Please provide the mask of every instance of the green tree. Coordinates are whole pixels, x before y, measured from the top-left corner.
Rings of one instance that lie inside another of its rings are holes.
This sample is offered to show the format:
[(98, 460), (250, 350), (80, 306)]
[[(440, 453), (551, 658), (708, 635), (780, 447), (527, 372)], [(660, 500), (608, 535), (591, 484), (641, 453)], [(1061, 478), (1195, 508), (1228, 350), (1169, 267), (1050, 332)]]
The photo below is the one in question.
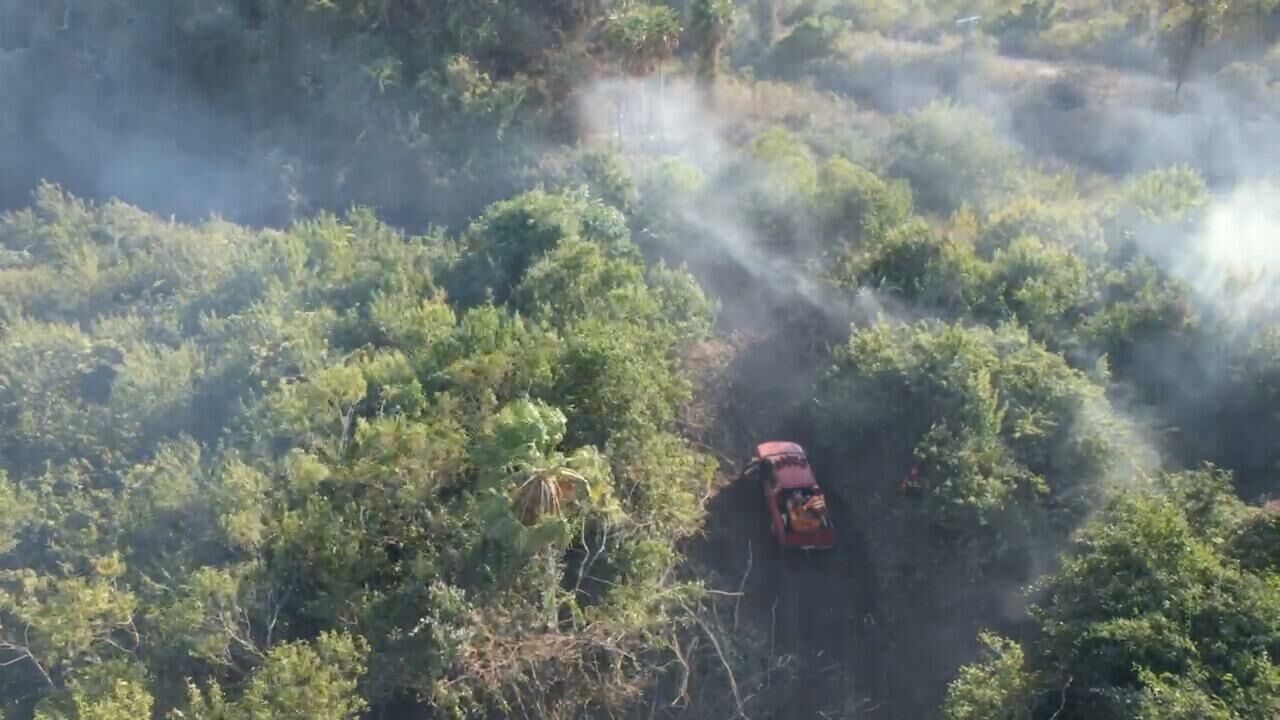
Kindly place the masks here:
[(991, 208), (1017, 189), (1020, 160), (1015, 149), (1000, 136), (989, 117), (975, 110), (941, 102), (934, 102), (899, 121), (892, 148), (890, 172), (909, 181), (919, 208), (947, 215), (965, 204), (981, 209)]
[[(1012, 713), (1029, 706), (1033, 718), (1134, 717), (1267, 717), (1280, 707), (1280, 671), (1270, 653), (1280, 629), (1280, 608), (1271, 579), (1250, 573), (1223, 555), (1221, 541), (1249, 515), (1232, 495), (1228, 477), (1201, 471), (1166, 476), (1119, 494), (1084, 529), (1062, 568), (1042, 581), (1034, 614), (1039, 628), (1028, 655), (1032, 689), (1043, 698), (1026, 705), (1026, 699), (1010, 698), (993, 706), (993, 712)], [(947, 711), (965, 716), (968, 694), (954, 694)], [(1015, 681), (1016, 669), (1006, 668), (998, 682), (1002, 685)], [(988, 665), (965, 670), (964, 679), (990, 671)]]
[[(999, 558), (1028, 551), (1029, 543), (1059, 543), (1100, 497), (1102, 484), (1116, 459), (1112, 436), (1121, 424), (1110, 413), (1101, 389), (1016, 327), (1007, 325), (995, 329), (924, 323), (894, 329), (885, 324), (855, 331), (821, 384), (818, 427), (824, 427), (822, 446), (834, 449), (855, 438), (876, 437), (862, 451), (838, 451), (841, 462), (876, 466), (877, 487), (854, 485), (847, 489), (884, 504), (882, 519), (870, 539), (886, 562), (885, 574), (927, 561), (936, 572), (983, 572), (1005, 566)], [(887, 496), (914, 463), (930, 485), (921, 501), (905, 503)], [(946, 541), (944, 554), (923, 549), (933, 531)], [(927, 573), (914, 578), (925, 583), (938, 581)], [(890, 427), (890, 432), (871, 432), (872, 427)]]
[(834, 279), (848, 289), (866, 287), (955, 316), (975, 312), (981, 308), (993, 280), (991, 268), (977, 257), (971, 245), (960, 238), (940, 236), (923, 220), (916, 218), (879, 235), (869, 236), (864, 246), (848, 251)]
[[(607, 44), (618, 59), (624, 73), (631, 78), (643, 78), (656, 70), (659, 75), (659, 115), (660, 121), (664, 94), (664, 62), (674, 53), (681, 31), (681, 17), (675, 10), (664, 5), (652, 5), (641, 3), (625, 3), (618, 11), (610, 15), (605, 24), (604, 34)], [(649, 128), (652, 123), (652, 114), (648, 106), (645, 84), (639, 81), (637, 115)]]
[(1229, 9), (1229, 3), (1225, 0), (1187, 0), (1171, 4), (1162, 18), (1162, 29), (1166, 37), (1162, 46), (1174, 65), (1175, 93), (1179, 92), (1194, 52), (1223, 30), (1223, 21)]
[(885, 180), (871, 170), (836, 155), (823, 164), (818, 178), (818, 211), (822, 218), (822, 227), (831, 239), (854, 245), (870, 242), (883, 237), (890, 231), (906, 223), (913, 211), (910, 187), (903, 181)]
[[(580, 193), (532, 193), (493, 207), (460, 237), (405, 237), (360, 208), (340, 217), (326, 213), (283, 230), (253, 230), (217, 220), (195, 227), (164, 221), (122, 204), (94, 205), (46, 186), (32, 209), (0, 218), (3, 251), (32, 250), (0, 280), (3, 354), (0, 513), (5, 565), (0, 581), (0, 697), (16, 717), (242, 717), (307, 716), (346, 718), (410, 701), (427, 713), (491, 713), (519, 700), (550, 708), (545, 717), (570, 717), (588, 707), (622, 709), (661, 671), (682, 609), (699, 591), (674, 579), (678, 541), (696, 531), (709, 460), (674, 435), (676, 411), (691, 390), (679, 354), (710, 331), (710, 305), (691, 275), (661, 264), (645, 267), (621, 213)], [(473, 290), (458, 302), (435, 283)], [(500, 305), (482, 299), (485, 285), (504, 293)]]
[(1260, 573), (1280, 573), (1280, 506), (1270, 502), (1266, 507), (1254, 510), (1241, 521), (1228, 540), (1227, 555), (1249, 570)]
[(465, 304), (479, 303), (486, 288), (498, 302), (505, 302), (530, 266), (565, 240), (582, 239), (600, 244), (610, 253), (633, 252), (624, 217), (615, 209), (591, 199), (583, 192), (550, 193), (538, 190), (493, 205), (469, 226), (465, 234), (465, 255), (447, 282), (453, 297)]
[(1030, 679), (1026, 671), (1024, 654), (1021, 647), (1013, 641), (988, 633), (982, 633), (979, 638), (984, 646), (982, 661), (963, 667), (958, 676), (949, 686), (944, 711), (947, 720), (1031, 720)]
[(271, 650), (262, 666), (253, 672), (241, 696), (228, 702), (220, 686), (215, 685), (204, 691), (191, 686), (190, 707), (184, 711), (174, 711), (172, 718), (192, 717), (201, 720), (256, 720), (260, 718), (322, 718), (328, 720), (353, 720), (368, 706), (357, 694), (358, 681), (364, 673), (368, 646), (361, 638), (343, 634), (327, 633), (321, 635), (314, 644), (300, 643), (283, 644)]
[(721, 57), (724, 45), (732, 26), (734, 6), (730, 0), (694, 0), (690, 7), (692, 18), (691, 29), (697, 38), (698, 68), (698, 77), (711, 89), (721, 72)]

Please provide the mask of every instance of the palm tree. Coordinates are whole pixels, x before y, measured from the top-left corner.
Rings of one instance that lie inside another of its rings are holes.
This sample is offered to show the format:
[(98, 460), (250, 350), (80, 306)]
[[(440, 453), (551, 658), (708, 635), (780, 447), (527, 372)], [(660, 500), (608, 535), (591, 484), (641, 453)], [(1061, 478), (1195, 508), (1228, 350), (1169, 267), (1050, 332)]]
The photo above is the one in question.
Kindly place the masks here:
[[(584, 476), (568, 467), (563, 456), (556, 454), (538, 467), (520, 469), (511, 475), (516, 484), (511, 493), (516, 516), (525, 527), (539, 527), (549, 520), (564, 521), (568, 507), (591, 493), (591, 485)], [(540, 550), (544, 555), (544, 573), (546, 585), (543, 592), (543, 609), (548, 627), (553, 627), (557, 621), (557, 595), (561, 578), (557, 570), (557, 554), (555, 544)]]
[(516, 476), (523, 475), (524, 479), (513, 490), (512, 495), (517, 517), (525, 526), (536, 526), (549, 517), (563, 518), (565, 505), (577, 498), (579, 488), (589, 488), (589, 482), (580, 474), (564, 466), (553, 466), (518, 472)]
[(474, 457), (479, 467), (487, 469), (487, 483), (497, 502), (489, 507), (494, 531), (513, 543), (516, 554), (544, 553), (546, 587), (542, 594), (548, 626), (553, 626), (557, 618), (556, 599), (561, 579), (557, 571), (557, 561), (569, 522), (580, 522), (589, 510), (604, 508), (606, 483), (593, 480), (607, 477), (608, 465), (595, 448), (580, 448), (568, 457), (556, 449), (563, 440), (566, 428), (566, 418), (558, 409), (527, 399), (513, 402), (500, 411), (494, 424), (480, 444)]

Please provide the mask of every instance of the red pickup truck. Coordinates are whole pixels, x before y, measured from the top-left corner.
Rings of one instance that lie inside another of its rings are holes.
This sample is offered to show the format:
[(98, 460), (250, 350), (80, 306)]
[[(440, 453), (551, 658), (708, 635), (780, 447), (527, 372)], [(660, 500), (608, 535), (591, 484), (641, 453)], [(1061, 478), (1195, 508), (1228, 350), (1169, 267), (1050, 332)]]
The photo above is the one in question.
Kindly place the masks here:
[(815, 478), (804, 451), (796, 442), (772, 441), (757, 445), (752, 459), (744, 471), (744, 477), (761, 483), (772, 534), (781, 546), (807, 550), (832, 548), (835, 543), (834, 530), (827, 510), (825, 495)]

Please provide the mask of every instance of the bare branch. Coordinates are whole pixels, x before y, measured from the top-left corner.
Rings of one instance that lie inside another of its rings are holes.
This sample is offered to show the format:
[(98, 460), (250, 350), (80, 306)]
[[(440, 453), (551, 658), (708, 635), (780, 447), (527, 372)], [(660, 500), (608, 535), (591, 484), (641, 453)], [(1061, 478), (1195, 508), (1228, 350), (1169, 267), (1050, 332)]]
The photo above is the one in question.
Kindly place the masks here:
[(752, 544), (750, 539), (747, 540), (747, 548), (748, 552), (746, 568), (742, 577), (737, 593), (739, 600), (735, 602), (733, 628), (736, 632), (738, 625), (740, 602), (740, 598), (743, 593), (748, 578), (752, 569), (753, 561)]
[(688, 686), (691, 673), (689, 665), (680, 648), (679, 642), (677, 638), (673, 638), (672, 647), (679, 663), (682, 667), (682, 678), (680, 686), (680, 691), (676, 696), (668, 705), (674, 707), (679, 701), (683, 699), (687, 704), (689, 700), (688, 695)]
[(699, 616), (681, 603), (684, 608), (707, 636), (726, 673), (736, 705), (736, 713), (735, 718), (740, 717), (746, 720), (750, 720), (744, 711), (743, 700), (731, 666), (724, 654), (722, 649), (713, 632)]
[[(44, 678), (50, 688), (56, 688), (56, 684), (40, 662), (36, 658), (27, 646), (8, 642), (0, 642), (0, 650), (16, 653), (16, 657), (1, 663), (0, 667), (7, 667), (28, 659)], [(28, 642), (25, 637), (28, 631), (24, 629), (24, 642)]]
[(1066, 684), (1061, 688), (1061, 702), (1059, 707), (1050, 718), (1049, 720), (1056, 720), (1065, 708), (1066, 702), (1066, 692), (1072, 683), (1073, 681), (1073, 677), (1068, 677)]

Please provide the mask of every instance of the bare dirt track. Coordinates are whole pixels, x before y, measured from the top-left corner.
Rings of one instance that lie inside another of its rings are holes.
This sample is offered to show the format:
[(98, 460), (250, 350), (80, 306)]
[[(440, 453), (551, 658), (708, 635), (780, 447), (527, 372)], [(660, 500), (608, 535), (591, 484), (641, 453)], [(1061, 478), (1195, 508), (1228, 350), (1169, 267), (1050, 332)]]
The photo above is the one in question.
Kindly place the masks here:
[[(728, 365), (702, 380), (713, 424), (705, 435), (723, 465), (707, 504), (704, 531), (687, 546), (688, 572), (721, 593), (713, 612), (716, 625), (733, 646), (742, 701), (741, 714), (753, 720), (812, 718), (838, 720), (893, 718), (892, 704), (885, 695), (887, 677), (876, 606), (877, 580), (856, 510), (838, 488), (853, 486), (858, 468), (835, 467), (823, 461), (804, 409), (828, 348), (802, 345), (795, 339), (812, 331), (785, 324), (771, 333), (738, 335)], [(768, 440), (793, 440), (808, 448), (816, 476), (826, 491), (837, 536), (836, 548), (821, 552), (782, 550), (771, 536), (761, 486), (739, 475), (757, 443)]]
[(880, 702), (877, 675), (879, 652), (875, 639), (873, 573), (847, 506), (839, 497), (829, 496), (829, 505), (839, 534), (837, 548), (824, 552), (783, 551), (770, 536), (760, 488), (746, 479), (732, 479), (711, 498), (705, 535), (690, 549), (690, 562), (740, 595), (734, 599), (730, 628), (760, 638), (766, 676), (760, 684), (763, 697), (751, 698), (746, 712), (752, 719), (890, 717), (884, 714), (866, 715)]

